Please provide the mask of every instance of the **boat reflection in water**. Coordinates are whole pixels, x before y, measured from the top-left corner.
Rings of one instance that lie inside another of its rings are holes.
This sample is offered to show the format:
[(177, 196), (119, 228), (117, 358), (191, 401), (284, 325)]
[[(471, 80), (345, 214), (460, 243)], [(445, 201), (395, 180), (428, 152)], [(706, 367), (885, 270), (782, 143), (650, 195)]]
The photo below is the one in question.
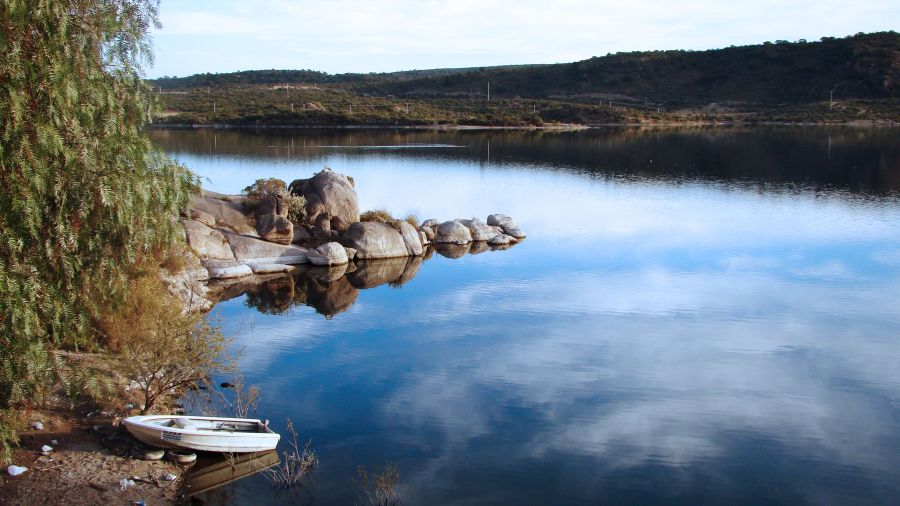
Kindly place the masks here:
[(212, 455), (201, 457), (185, 476), (185, 482), (184, 493), (185, 497), (192, 497), (218, 488), (244, 478), (254, 475), (279, 464), (280, 459), (276, 451), (227, 455)]
[(247, 294), (247, 305), (267, 314), (280, 314), (297, 305), (307, 305), (328, 318), (347, 310), (356, 302), (359, 290), (372, 288), (386, 284), (395, 287), (401, 286), (414, 278), (422, 265), (436, 253), (447, 258), (456, 259), (468, 254), (474, 255), (492, 251), (507, 249), (512, 246), (490, 246), (482, 242), (462, 245), (442, 244), (427, 247), (423, 257), (407, 257), (352, 261), (347, 264), (330, 267), (316, 267), (309, 264), (298, 265), (293, 272), (286, 274), (259, 275), (241, 279), (211, 284), (211, 293), (220, 302)]

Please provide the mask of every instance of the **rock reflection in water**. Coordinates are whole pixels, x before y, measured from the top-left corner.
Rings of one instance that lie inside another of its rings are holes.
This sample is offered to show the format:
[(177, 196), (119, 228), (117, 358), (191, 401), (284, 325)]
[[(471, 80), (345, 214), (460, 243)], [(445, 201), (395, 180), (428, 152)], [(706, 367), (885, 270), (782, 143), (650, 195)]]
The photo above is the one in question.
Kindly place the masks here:
[(211, 294), (221, 302), (247, 294), (246, 304), (266, 314), (281, 314), (298, 305), (310, 306), (327, 318), (345, 311), (356, 302), (359, 290), (372, 288), (386, 284), (398, 288), (414, 278), (425, 261), (433, 257), (435, 252), (447, 258), (459, 258), (468, 253), (475, 254), (506, 249), (511, 246), (491, 246), (486, 243), (472, 243), (467, 245), (440, 244), (427, 247), (423, 257), (407, 257), (371, 260), (360, 260), (343, 265), (329, 267), (316, 267), (306, 264), (297, 266), (292, 272), (281, 275), (254, 276), (229, 282), (220, 282), (210, 285)]

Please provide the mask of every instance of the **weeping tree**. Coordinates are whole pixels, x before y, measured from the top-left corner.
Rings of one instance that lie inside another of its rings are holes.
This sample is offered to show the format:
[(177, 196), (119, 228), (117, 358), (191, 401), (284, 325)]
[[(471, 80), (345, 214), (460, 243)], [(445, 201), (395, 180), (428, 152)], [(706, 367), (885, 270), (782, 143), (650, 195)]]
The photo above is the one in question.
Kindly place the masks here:
[(142, 67), (150, 61), (149, 30), (157, 24), (157, 0), (0, 0), (0, 167), (0, 409), (33, 398), (52, 375), (41, 374), (50, 362), (42, 360), (56, 347), (84, 348), (98, 344), (99, 320), (125, 296), (136, 268), (176, 239), (174, 216), (183, 208), (195, 182), (191, 173), (170, 161), (153, 146), (142, 130), (152, 111), (151, 94), (142, 79)]

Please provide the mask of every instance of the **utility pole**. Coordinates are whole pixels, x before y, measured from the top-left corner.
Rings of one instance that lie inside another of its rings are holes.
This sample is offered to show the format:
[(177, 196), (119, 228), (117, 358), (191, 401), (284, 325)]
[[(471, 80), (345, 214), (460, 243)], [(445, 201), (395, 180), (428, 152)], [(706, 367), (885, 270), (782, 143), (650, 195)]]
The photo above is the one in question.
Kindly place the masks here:
[(833, 99), (833, 95), (834, 89), (833, 87), (830, 91), (830, 100), (829, 109), (830, 111), (833, 110), (834, 101)]
[(533, 104), (533, 115), (536, 115), (536, 104)]
[(490, 82), (487, 82), (487, 101), (490, 101)]
[(292, 103), (290, 104), (291, 108), (291, 112), (294, 113), (294, 103)]
[(353, 115), (352, 114), (353, 112), (352, 109), (352, 104), (350, 104), (349, 107), (349, 114)]
[(215, 114), (216, 110), (216, 103), (214, 99), (213, 101), (213, 111)]

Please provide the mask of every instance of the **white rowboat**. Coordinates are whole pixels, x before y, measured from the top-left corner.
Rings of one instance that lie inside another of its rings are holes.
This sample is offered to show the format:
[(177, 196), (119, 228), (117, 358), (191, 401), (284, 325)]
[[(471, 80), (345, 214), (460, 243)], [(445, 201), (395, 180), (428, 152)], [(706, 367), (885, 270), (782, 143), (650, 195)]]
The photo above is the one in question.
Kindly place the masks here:
[(157, 447), (173, 449), (189, 449), (197, 451), (231, 453), (261, 452), (275, 449), (281, 436), (268, 428), (267, 422), (256, 419), (251, 419), (166, 415), (131, 416), (123, 421), (127, 429), (136, 439), (146, 444)]

